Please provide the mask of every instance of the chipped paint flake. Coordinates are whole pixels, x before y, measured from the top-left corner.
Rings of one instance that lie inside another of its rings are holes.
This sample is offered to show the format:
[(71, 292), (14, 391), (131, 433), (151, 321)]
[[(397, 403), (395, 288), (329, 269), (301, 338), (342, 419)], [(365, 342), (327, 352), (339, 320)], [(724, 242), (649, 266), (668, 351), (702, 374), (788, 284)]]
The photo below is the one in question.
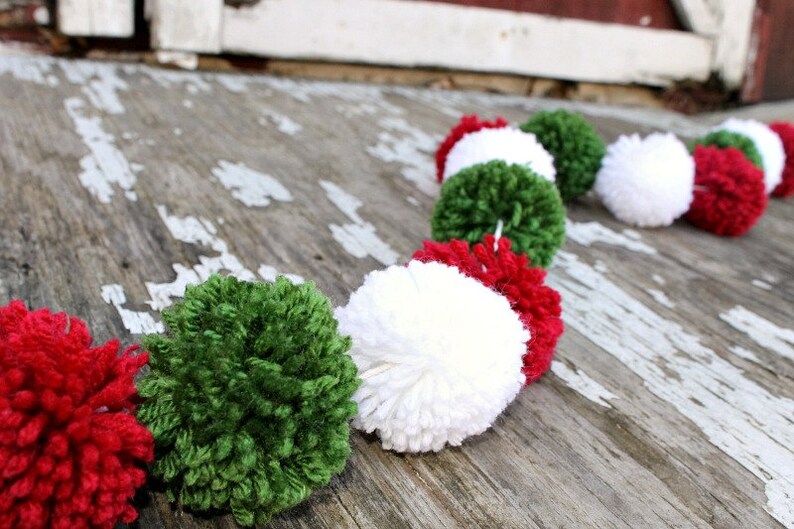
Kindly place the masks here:
[(80, 164), (83, 171), (78, 178), (84, 187), (102, 203), (110, 203), (114, 192), (114, 185), (120, 187), (129, 200), (136, 201), (137, 197), (133, 189), (137, 179), (136, 175), (143, 167), (139, 165), (133, 166), (115, 144), (115, 138), (103, 129), (102, 119), (98, 117), (86, 117), (83, 112), (87, 104), (80, 98), (67, 98), (64, 103), (67, 113), (74, 122), (75, 130), (91, 153), (81, 159)]
[(727, 312), (719, 315), (721, 319), (736, 329), (746, 334), (759, 345), (793, 361), (794, 360), (794, 330), (786, 328), (779, 327), (773, 323), (741, 306), (736, 306)]
[(618, 397), (579, 369), (572, 369), (564, 362), (556, 360), (552, 362), (551, 371), (571, 388), (589, 400), (603, 407), (611, 408), (609, 401)]
[(791, 426), (791, 418), (794, 414), (794, 400), (776, 396), (745, 376), (743, 372), (700, 343), (699, 338), (688, 332), (678, 323), (664, 318), (632, 297), (614, 283), (570, 253), (562, 251), (557, 254), (554, 272), (548, 276), (549, 284), (562, 294), (565, 325), (585, 335), (605, 353), (611, 355), (640, 378), (649, 392), (672, 406), (701, 430), (715, 446), (734, 459), (764, 483), (767, 499), (766, 510), (785, 526), (794, 527), (794, 441), (794, 430)]
[(207, 93), (212, 92), (212, 86), (206, 79), (207, 75), (196, 74), (195, 72), (188, 72), (171, 69), (146, 67), (134, 64), (128, 64), (119, 66), (125, 73), (145, 75), (161, 87), (175, 91), (180, 88), (184, 89), (188, 94)]
[(435, 164), (432, 156), (441, 140), (439, 136), (428, 134), (409, 124), (405, 119), (397, 117), (388, 117), (377, 122), (381, 128), (385, 129), (378, 134), (378, 141), (376, 145), (367, 147), (367, 151), (371, 156), (388, 163), (397, 163), (403, 166), (400, 173), (405, 179), (411, 182), (423, 193), (436, 198), (439, 193), (439, 186), (435, 178)]
[(296, 274), (284, 273), (279, 272), (275, 267), (263, 264), (259, 268), (257, 272), (265, 281), (273, 282), (279, 276), (283, 276), (295, 284), (300, 284), (305, 282), (305, 279), (301, 276)]
[(146, 334), (161, 333), (165, 330), (162, 322), (156, 321), (152, 315), (145, 311), (134, 311), (123, 307), (127, 300), (123, 287), (118, 284), (109, 284), (101, 286), (101, 297), (107, 303), (115, 307), (120, 317), (125, 328), (132, 334)]
[(116, 64), (87, 61), (59, 61), (59, 65), (67, 80), (71, 83), (80, 86), (83, 93), (91, 104), (98, 110), (111, 114), (122, 114), (126, 111), (117, 92), (129, 90), (128, 84), (118, 76), (119, 70)]
[(756, 355), (751, 351), (742, 347), (734, 345), (729, 348), (730, 351), (737, 356), (744, 359), (755, 362), (760, 364), (760, 361)]
[(666, 280), (661, 276), (657, 274), (653, 274), (652, 279), (655, 283), (661, 286), (663, 286), (666, 284)]
[(589, 247), (596, 243), (602, 243), (623, 248), (635, 252), (646, 254), (657, 254), (656, 249), (643, 242), (640, 235), (636, 232), (632, 230), (625, 230), (621, 233), (616, 232), (597, 222), (576, 222), (566, 218), (566, 233), (568, 238), (581, 245)]
[(212, 173), (226, 189), (232, 191), (232, 196), (248, 207), (266, 207), (271, 203), (271, 199), (282, 202), (289, 202), (293, 200), (291, 193), (275, 178), (270, 175), (253, 170), (241, 163), (237, 164), (220, 159), (217, 167), (212, 169)]
[(261, 126), (266, 126), (270, 123), (274, 124), (279, 131), (286, 135), (293, 136), (299, 133), (303, 130), (303, 127), (288, 116), (276, 112), (271, 110), (263, 110), (262, 112), (264, 116), (257, 121)]
[(660, 290), (656, 289), (649, 289), (651, 288), (645, 290), (656, 302), (666, 307), (671, 309), (675, 308), (675, 303), (670, 300), (666, 293)]
[(345, 225), (330, 224), (329, 228), (335, 240), (349, 253), (358, 258), (363, 258), (370, 256), (387, 266), (397, 263), (399, 256), (389, 245), (379, 238), (373, 225), (365, 221), (358, 215), (357, 210), (361, 207), (362, 203), (359, 199), (348, 193), (332, 182), (321, 180), (320, 184), (331, 202), (353, 222)]
[(56, 63), (56, 60), (48, 57), (30, 57), (20, 56), (16, 54), (12, 55), (4, 55), (0, 49), (0, 75), (8, 74), (17, 80), (47, 86), (53, 87), (59, 84), (58, 78), (52, 74), (53, 67)]
[(752, 286), (765, 290), (770, 291), (772, 290), (773, 286), (765, 281), (758, 279), (753, 279), (751, 282)]

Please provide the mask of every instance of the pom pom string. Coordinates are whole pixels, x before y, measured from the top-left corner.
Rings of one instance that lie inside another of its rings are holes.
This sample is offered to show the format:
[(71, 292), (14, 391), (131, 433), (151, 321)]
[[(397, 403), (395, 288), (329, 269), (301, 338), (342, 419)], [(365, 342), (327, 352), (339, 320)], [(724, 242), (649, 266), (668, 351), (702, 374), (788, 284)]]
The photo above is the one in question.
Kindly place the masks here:
[(504, 221), (500, 218), (498, 219), (494, 235), (494, 242), (493, 244), (494, 252), (498, 252), (499, 242), (501, 238), (504, 225)]

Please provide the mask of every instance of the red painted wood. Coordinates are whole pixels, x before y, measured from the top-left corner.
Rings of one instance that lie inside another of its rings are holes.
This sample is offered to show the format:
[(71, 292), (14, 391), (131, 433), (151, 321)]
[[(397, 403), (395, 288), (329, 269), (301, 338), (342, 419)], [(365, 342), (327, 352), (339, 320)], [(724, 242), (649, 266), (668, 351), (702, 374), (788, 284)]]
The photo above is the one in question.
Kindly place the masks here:
[(669, 0), (418, 0), (429, 1), (533, 13), (562, 17), (653, 28), (684, 30)]
[(755, 61), (749, 65), (742, 93), (743, 101), (770, 101), (794, 98), (794, 45), (792, 45), (791, 29), (794, 25), (794, 2), (777, 0), (759, 0), (757, 4), (753, 37), (758, 43)]

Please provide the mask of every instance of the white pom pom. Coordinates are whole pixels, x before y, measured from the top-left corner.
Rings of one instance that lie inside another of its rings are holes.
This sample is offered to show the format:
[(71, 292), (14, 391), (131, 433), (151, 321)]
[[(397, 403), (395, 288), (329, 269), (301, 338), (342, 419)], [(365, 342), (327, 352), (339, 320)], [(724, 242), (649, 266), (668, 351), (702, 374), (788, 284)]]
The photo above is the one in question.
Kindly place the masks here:
[(457, 446), (466, 438), (483, 432), (514, 398), (522, 386), (524, 378), (521, 369), (529, 334), (505, 298), (455, 268), (436, 262), (411, 261), (407, 266), (394, 266), (368, 274), (362, 286), (352, 294), (347, 306), (335, 309), (341, 333), (352, 336), (353, 345), (350, 353), (364, 382), (353, 397), (360, 406), (352, 426), (367, 432), (377, 431), (384, 448), (404, 452), (439, 451), (446, 444)]
[(607, 152), (596, 178), (595, 191), (614, 216), (623, 222), (642, 227), (656, 227), (669, 225), (688, 210), (693, 197), (695, 165), (685, 145), (672, 134), (654, 133), (642, 140), (638, 135), (622, 136), (607, 148)]
[(479, 163), (483, 163), (493, 160), (502, 160), (509, 164), (516, 164), (525, 165), (547, 180), (554, 182), (556, 174), (553, 157), (537, 140), (534, 134), (524, 132), (518, 129), (507, 127), (501, 128), (487, 128), (464, 135), (451, 149), (446, 160), (443, 178), (445, 180), (454, 175), (462, 169)]
[(781, 182), (786, 158), (785, 151), (780, 137), (766, 125), (756, 120), (746, 120), (731, 118), (712, 130), (726, 130), (744, 135), (752, 140), (761, 156), (764, 167), (764, 177), (767, 194), (771, 193)]

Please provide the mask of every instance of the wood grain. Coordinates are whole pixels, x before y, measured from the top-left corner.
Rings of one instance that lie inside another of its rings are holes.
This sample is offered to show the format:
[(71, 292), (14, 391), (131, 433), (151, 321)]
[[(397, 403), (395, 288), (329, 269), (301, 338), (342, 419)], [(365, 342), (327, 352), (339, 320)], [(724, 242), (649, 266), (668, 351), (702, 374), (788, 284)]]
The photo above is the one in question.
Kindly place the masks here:
[[(429, 217), (437, 196), (431, 152), (460, 113), (500, 114), (517, 123), (536, 110), (572, 104), (512, 97), (265, 77), (182, 73), (128, 65), (0, 58), (0, 190), (0, 303), (19, 297), (32, 306), (66, 310), (87, 320), (98, 341), (119, 335), (126, 344), (140, 339), (127, 330), (131, 316), (102, 300), (102, 286), (118, 285), (127, 299), (119, 308), (159, 319), (148, 304), (154, 288), (220, 266), (254, 274), (264, 265), (313, 280), (337, 304), (343, 304), (368, 271), (384, 267), (375, 257), (354, 257), (334, 236), (331, 225), (350, 228), (366, 250), (375, 238), (406, 260), (429, 234)], [(794, 433), (794, 361), (719, 318), (738, 305), (784, 330), (791, 326), (794, 292), (791, 202), (775, 201), (754, 231), (738, 240), (720, 239), (680, 223), (666, 229), (627, 232), (593, 198), (570, 205), (571, 235), (548, 276), (564, 295), (566, 328), (556, 357), (575, 377), (567, 382), (551, 372), (522, 392), (491, 430), (455, 449), (427, 455), (400, 455), (383, 451), (375, 438), (355, 433), (351, 440), (353, 452), (345, 471), (301, 505), (278, 516), (268, 527), (298, 528), (441, 527), (565, 528), (704, 527), (735, 528), (794, 527), (791, 510)], [(707, 123), (661, 112), (576, 104), (609, 141), (621, 133), (668, 129), (686, 136), (697, 134)], [(153, 483), (136, 498), (142, 516), (132, 527), (144, 529), (234, 528), (233, 519), (184, 513), (166, 501), (160, 485)], [(291, 193), (292, 201), (273, 200), (265, 207), (247, 207), (212, 172), (224, 160), (278, 180)], [(361, 207), (330, 198), (321, 181), (330, 182)], [(128, 190), (112, 180), (121, 165), (135, 173)], [(104, 201), (84, 183), (106, 182), (112, 194)], [(604, 398), (595, 399), (579, 383), (589, 379)], [(601, 242), (579, 243), (598, 228)], [(82, 105), (77, 117), (66, 108), (77, 100)]]

